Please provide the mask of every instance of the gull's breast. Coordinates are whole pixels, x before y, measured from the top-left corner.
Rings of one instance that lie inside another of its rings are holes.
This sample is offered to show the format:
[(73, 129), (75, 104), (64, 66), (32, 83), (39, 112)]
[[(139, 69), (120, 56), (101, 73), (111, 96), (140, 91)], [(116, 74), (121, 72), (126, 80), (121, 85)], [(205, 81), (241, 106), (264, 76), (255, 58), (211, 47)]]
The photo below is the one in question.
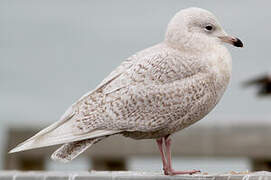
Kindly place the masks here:
[(232, 61), (231, 56), (227, 49), (223, 46), (221, 46), (216, 49), (209, 59), (210, 68), (212, 73), (213, 73), (214, 79), (214, 83), (216, 92), (218, 96), (218, 100), (220, 100), (220, 99), (224, 93), (229, 83), (231, 77), (232, 65)]

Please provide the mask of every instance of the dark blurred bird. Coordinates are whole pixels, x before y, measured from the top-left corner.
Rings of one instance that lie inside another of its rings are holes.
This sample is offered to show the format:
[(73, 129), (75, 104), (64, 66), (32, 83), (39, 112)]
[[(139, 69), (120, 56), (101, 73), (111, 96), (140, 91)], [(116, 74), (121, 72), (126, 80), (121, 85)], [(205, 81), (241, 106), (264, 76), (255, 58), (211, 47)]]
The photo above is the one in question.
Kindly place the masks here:
[(266, 73), (266, 74), (259, 76), (253, 79), (249, 80), (244, 83), (244, 87), (252, 86), (256, 86), (258, 88), (257, 93), (257, 95), (262, 96), (271, 95), (271, 73)]

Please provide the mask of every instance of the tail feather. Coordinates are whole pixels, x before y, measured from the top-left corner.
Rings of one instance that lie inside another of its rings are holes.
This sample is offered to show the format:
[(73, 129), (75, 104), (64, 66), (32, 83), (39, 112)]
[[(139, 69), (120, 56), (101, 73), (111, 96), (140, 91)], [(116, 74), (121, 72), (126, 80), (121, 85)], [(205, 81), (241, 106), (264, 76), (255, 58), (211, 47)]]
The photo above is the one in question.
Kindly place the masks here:
[(58, 149), (51, 155), (51, 159), (62, 162), (66, 163), (72, 160), (82, 153), (91, 146), (96, 143), (105, 138), (103, 137), (99, 137), (101, 138), (90, 139), (69, 143), (63, 145)]

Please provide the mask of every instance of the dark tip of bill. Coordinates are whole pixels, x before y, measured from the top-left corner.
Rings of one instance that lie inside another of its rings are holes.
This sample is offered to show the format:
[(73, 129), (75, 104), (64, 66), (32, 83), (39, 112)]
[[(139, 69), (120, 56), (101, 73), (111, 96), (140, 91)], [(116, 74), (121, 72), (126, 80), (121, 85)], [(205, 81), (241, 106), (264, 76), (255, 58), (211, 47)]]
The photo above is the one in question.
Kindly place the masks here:
[(241, 40), (237, 38), (236, 39), (236, 40), (233, 44), (234, 46), (239, 47), (243, 47), (243, 44)]

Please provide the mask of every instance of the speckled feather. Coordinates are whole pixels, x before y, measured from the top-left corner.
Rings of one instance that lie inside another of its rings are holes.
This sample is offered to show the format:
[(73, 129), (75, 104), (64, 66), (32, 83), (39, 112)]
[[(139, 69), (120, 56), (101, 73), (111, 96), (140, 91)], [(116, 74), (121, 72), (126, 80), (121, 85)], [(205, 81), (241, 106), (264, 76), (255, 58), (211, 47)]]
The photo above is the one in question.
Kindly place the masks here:
[(88, 139), (65, 144), (63, 145), (58, 149), (51, 155), (51, 159), (58, 161), (64, 162), (65, 163), (70, 161), (77, 157), (77, 156), (88, 148), (92, 145), (98, 142), (104, 138), (102, 137), (103, 138)]

